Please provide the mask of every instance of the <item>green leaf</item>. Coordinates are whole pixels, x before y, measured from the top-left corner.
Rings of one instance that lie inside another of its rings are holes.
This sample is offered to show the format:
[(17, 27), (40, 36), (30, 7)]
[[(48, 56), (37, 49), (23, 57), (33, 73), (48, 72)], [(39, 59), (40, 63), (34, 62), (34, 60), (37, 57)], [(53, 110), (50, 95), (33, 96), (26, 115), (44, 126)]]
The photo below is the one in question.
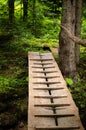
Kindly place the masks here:
[(65, 78), (67, 85), (71, 85), (69, 86), (73, 85), (73, 80), (70, 78)]

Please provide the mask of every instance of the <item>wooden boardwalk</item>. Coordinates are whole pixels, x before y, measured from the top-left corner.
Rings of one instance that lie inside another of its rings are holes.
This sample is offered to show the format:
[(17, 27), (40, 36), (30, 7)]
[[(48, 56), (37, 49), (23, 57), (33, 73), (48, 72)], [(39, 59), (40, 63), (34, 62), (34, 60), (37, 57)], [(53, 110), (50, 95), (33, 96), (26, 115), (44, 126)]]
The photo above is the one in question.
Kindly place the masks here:
[(28, 56), (29, 70), (29, 101), (28, 105), (29, 103), (28, 109), (29, 107), (28, 114), (28, 130), (84, 130), (84, 129), (80, 120), (78, 110), (67, 87), (65, 82), (59, 69), (51, 53), (43, 53), (33, 52), (29, 52)]

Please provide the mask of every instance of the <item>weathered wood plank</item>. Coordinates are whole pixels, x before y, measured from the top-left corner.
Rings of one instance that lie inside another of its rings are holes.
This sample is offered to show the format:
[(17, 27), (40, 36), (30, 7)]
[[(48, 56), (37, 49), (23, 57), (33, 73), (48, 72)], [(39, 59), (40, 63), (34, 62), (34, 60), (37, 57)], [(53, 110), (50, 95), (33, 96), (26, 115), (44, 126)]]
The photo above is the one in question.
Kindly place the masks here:
[(32, 68), (39, 68), (46, 69), (51, 68), (55, 68), (55, 66), (50, 66), (46, 67), (48, 66), (43, 67), (42, 65), (42, 67), (36, 66), (32, 66)]
[(59, 72), (57, 70), (53, 70), (47, 71), (48, 70), (42, 71), (44, 70), (40, 71), (42, 70), (36, 70), (32, 72), (35, 73), (50, 73)]
[(61, 103), (63, 104), (59, 103), (61, 104), (51, 103), (49, 104), (34, 104), (35, 107), (60, 107), (69, 106), (71, 105), (67, 103), (65, 104)]
[(44, 63), (40, 63), (34, 62), (34, 65), (52, 65), (54, 63), (48, 62)]
[(28, 57), (29, 65), (28, 64), (29, 68), (29, 102), (28, 109), (29, 107), (28, 114), (28, 130), (84, 130), (80, 120), (78, 110), (74, 102), (70, 93), (67, 88), (66, 84), (63, 78), (58, 66), (55, 61), (51, 53), (46, 53), (30, 52)]
[(37, 82), (33, 82), (33, 84), (57, 84), (62, 82), (58, 81), (60, 82), (57, 81), (41, 81)]
[(34, 98), (54, 98), (52, 99), (57, 98), (64, 98), (68, 96), (66, 95), (54, 96), (50, 95), (48, 96), (44, 96), (40, 95), (42, 96), (34, 96)]
[[(36, 90), (33, 89), (33, 85), (34, 87), (33, 82), (34, 81), (35, 81), (34, 77), (33, 79), (33, 74), (32, 69), (29, 65), (29, 73), (30, 77), (28, 78), (30, 78), (29, 83), (30, 81), (29, 90), (30, 94), (29, 95), (29, 110), (28, 117), (29, 121), (28, 119), (29, 124), (28, 122), (29, 129), (32, 128), (35, 130), (35, 128), (34, 127), (38, 124), (40, 124), (40, 119), (36, 117), (36, 119), (34, 119), (34, 115), (36, 110), (37, 110), (41, 111), (38, 109), (35, 110), (35, 107), (33, 111), (33, 105), (34, 107), (33, 103), (35, 102), (34, 99), (35, 98), (32, 96), (34, 91), (35, 94)], [(41, 121), (41, 125), (45, 125), (47, 121), (47, 125), (51, 124), (51, 126), (55, 124), (53, 119), (42, 118)], [(44, 94), (48, 95), (48, 91), (41, 91), (40, 93), (39, 91), (39, 96), (41, 94), (46, 95)], [(36, 73), (36, 76), (44, 76), (44, 74), (42, 73), (38, 74), (40, 73)], [(43, 101), (45, 100), (41, 101), (41, 103), (49, 103), (50, 101), (49, 100), (45, 101)], [(32, 67), (34, 65), (34, 61), (31, 61), (29, 62)], [(45, 79), (36, 79), (36, 82), (37, 81), (41, 80), (39, 81), (45, 81)], [(36, 85), (41, 87), (42, 86), (47, 86), (45, 85)], [(38, 59), (38, 55), (37, 53), (37, 57)], [(31, 98), (32, 98), (33, 98), (32, 100)], [(34, 75), (35, 77), (35, 74)], [(42, 111), (42, 108), (41, 109)]]
[(37, 90), (54, 90), (65, 89), (62, 87), (57, 87), (59, 88), (53, 87), (44, 87), (46, 88), (42, 87), (35, 87), (32, 89)]
[(54, 59), (42, 59), (34, 58), (29, 60), (36, 61), (50, 61)]
[(65, 127), (58, 126), (46, 127), (42, 126), (44, 127), (36, 127), (36, 130), (73, 130), (81, 128), (78, 126), (70, 126), (72, 127), (64, 126)]
[(33, 76), (33, 78), (46, 78), (44, 79), (49, 78), (47, 79), (51, 78), (49, 79), (54, 78), (60, 78), (60, 76), (59, 75), (53, 76), (49, 76), (43, 75), (45, 76)]
[(67, 117), (74, 116), (74, 114), (49, 114), (45, 113), (47, 114), (36, 114), (33, 116), (38, 117), (50, 117), (48, 118), (52, 117), (51, 118), (55, 117), (59, 118), (63, 117)]

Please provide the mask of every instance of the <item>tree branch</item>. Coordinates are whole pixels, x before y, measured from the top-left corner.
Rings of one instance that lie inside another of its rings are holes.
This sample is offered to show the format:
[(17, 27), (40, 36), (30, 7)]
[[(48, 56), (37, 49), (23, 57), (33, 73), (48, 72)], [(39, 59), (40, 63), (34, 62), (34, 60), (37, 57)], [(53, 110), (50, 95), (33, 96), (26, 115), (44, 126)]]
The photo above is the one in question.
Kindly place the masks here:
[(81, 39), (71, 34), (71, 33), (67, 28), (62, 25), (60, 25), (61, 27), (66, 33), (70, 39), (71, 39), (76, 43), (85, 47), (86, 47), (86, 39)]

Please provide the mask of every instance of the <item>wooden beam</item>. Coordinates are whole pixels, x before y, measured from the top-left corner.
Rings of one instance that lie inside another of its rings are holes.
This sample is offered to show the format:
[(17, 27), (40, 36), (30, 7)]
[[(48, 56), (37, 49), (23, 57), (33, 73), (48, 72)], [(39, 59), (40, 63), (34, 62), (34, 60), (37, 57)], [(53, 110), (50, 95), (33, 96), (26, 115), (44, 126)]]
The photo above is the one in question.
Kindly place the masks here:
[(73, 114), (69, 113), (71, 114), (35, 114), (35, 117), (48, 117), (52, 118), (57, 117), (55, 118), (60, 118), (63, 117), (61, 118), (66, 117), (70, 117), (75, 115)]
[(35, 87), (32, 89), (37, 90), (60, 90), (65, 88), (61, 87), (55, 87), (57, 88), (51, 87), (42, 87), (44, 88), (40, 87), (42, 88), (38, 87)]
[(46, 127), (42, 126), (44, 127), (36, 127), (36, 130), (72, 130), (75, 129), (73, 130), (78, 129), (81, 127), (77, 126), (70, 126), (72, 127), (68, 126), (63, 126), (65, 127), (58, 126)]
[(35, 107), (60, 107), (64, 106), (62, 107), (66, 106), (70, 106), (72, 104), (65, 103), (67, 104), (63, 104), (59, 103), (61, 104), (52, 103), (50, 104), (34, 104)]
[(66, 95), (55, 96), (49, 95), (51, 96), (44, 96), (40, 95), (42, 96), (34, 96), (34, 98), (52, 98), (50, 99), (55, 98), (64, 98), (68, 96)]

